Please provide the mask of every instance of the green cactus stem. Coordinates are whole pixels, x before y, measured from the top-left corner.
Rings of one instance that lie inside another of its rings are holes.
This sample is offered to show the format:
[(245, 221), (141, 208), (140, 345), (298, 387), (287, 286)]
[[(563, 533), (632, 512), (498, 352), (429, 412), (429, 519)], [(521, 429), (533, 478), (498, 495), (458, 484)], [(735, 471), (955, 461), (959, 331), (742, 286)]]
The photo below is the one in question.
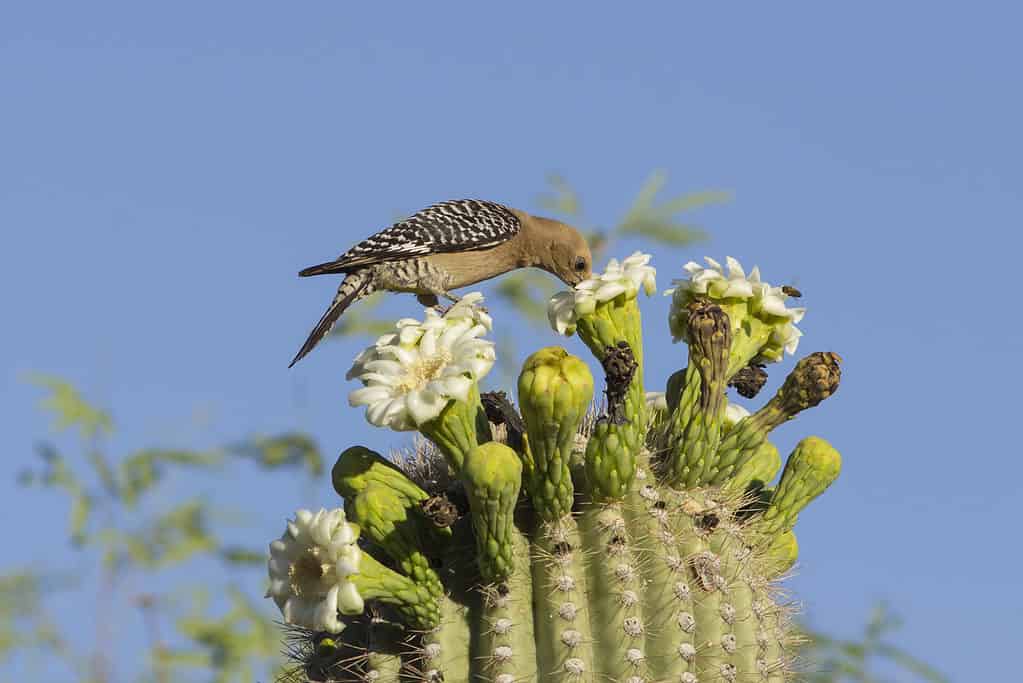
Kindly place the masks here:
[(594, 671), (593, 639), (590, 627), (589, 600), (583, 554), (584, 544), (574, 517), (565, 517), (557, 522), (538, 525), (533, 536), (532, 551), (532, 580), (534, 588), (534, 623), (538, 674), (541, 680), (559, 683), (579, 680), (585, 673)]
[[(665, 398), (669, 414), (679, 413), (678, 408), (684, 394), (694, 404), (698, 397), (700, 374), (695, 368), (690, 372), (688, 366), (671, 374), (667, 380)], [(684, 420), (685, 416), (683, 411), (678, 416)], [(693, 388), (688, 385), (696, 383)], [(690, 406), (689, 410), (694, 409)]]
[(614, 347), (608, 347), (602, 361), (606, 375), (607, 413), (598, 418), (592, 428), (585, 454), (586, 492), (590, 500), (607, 502), (623, 500), (635, 475), (637, 458), (644, 445), (646, 433), (640, 426), (640, 420), (648, 420), (637, 416), (646, 414), (645, 396), (636, 389), (640, 385), (635, 377), (639, 366), (633, 359), (630, 347), (623, 341)]
[(481, 606), (479, 617), (473, 624), (475, 642), (471, 641), (470, 676), (469, 681), (478, 680), (495, 681), (536, 680), (537, 663), (535, 653), (532, 583), (528, 540), (521, 534), (514, 534), (511, 539), (511, 551), (515, 559), (511, 573), (505, 581), (487, 584), (479, 589)]
[(627, 346), (636, 365), (627, 389), (626, 401), (629, 405), (629, 422), (637, 433), (645, 435), (648, 417), (645, 401), (643, 369), (642, 322), (637, 298), (622, 294), (610, 300), (597, 304), (593, 313), (580, 316), (577, 322), (577, 333), (599, 362), (605, 365), (610, 349), (621, 349), (623, 341)]
[(698, 395), (695, 405), (691, 405), (693, 391), (683, 399), (687, 402), (686, 415), (680, 415), (673, 426), (669, 479), (676, 485), (695, 487), (705, 485), (711, 472), (716, 469), (716, 456), (721, 437), (725, 399), (726, 372), (731, 341), (731, 332), (728, 317), (718, 305), (701, 303), (692, 307), (687, 326), (689, 350), (689, 368), (695, 368), (700, 378)]
[(598, 646), (593, 647), (593, 667), (604, 679), (623, 680), (632, 675), (642, 675), (646, 668), (644, 647), (646, 630), (640, 600), (642, 584), (639, 568), (639, 560), (632, 545), (621, 504), (591, 504), (584, 507), (578, 519), (582, 541), (593, 553), (586, 558), (586, 573), (591, 633)]
[[(729, 380), (744, 368), (761, 359), (764, 349), (775, 330), (778, 321), (772, 320), (763, 320), (755, 316), (745, 314), (745, 305), (741, 305), (736, 312), (735, 307), (729, 306), (724, 307), (726, 311), (731, 317), (738, 312), (738, 317), (733, 319), (732, 325), (733, 335), (733, 342), (726, 374)], [(768, 360), (776, 361), (780, 358), (780, 353), (773, 353)]]
[(415, 629), (423, 630), (435, 627), (439, 621), (440, 611), (437, 600), (426, 586), (417, 583), (411, 579), (388, 568), (368, 553), (363, 553), (359, 563), (358, 573), (348, 577), (364, 600), (372, 600), (394, 607), (406, 623)]
[(838, 477), (841, 467), (841, 456), (827, 441), (817, 437), (808, 437), (799, 442), (787, 461), (779, 483), (771, 499), (771, 503), (762, 516), (762, 532), (773, 535), (789, 531), (794, 525), (800, 511), (829, 487)]
[(391, 463), (372, 451), (362, 447), (353, 447), (342, 453), (332, 471), (332, 478), (336, 490), (345, 500), (345, 508), (348, 518), (359, 524), (364, 537), (379, 545), (397, 563), (404, 572), (438, 599), (443, 593), (442, 585), (427, 556), (421, 549), (440, 550), (450, 537), (450, 530), (437, 526), (425, 517), (421, 506), (430, 496)]
[(764, 440), (756, 449), (737, 472), (725, 482), (725, 489), (739, 494), (748, 493), (754, 493), (773, 480), (781, 469), (782, 463), (780, 454), (776, 446), (769, 441)]
[[(289, 645), (293, 649), (303, 650), (308, 661), (305, 680), (317, 681), (370, 680), (398, 683), (402, 664), (404, 629), (403, 625), (377, 616), (360, 615), (346, 618), (343, 638), (326, 634), (312, 634), (311, 642), (299, 640), (299, 633), (293, 636)], [(291, 676), (281, 676), (280, 681), (293, 680)], [(310, 638), (309, 634), (303, 634), (305, 638)]]
[(622, 294), (606, 302), (601, 302), (597, 304), (593, 313), (579, 317), (577, 324), (577, 333), (596, 358), (602, 358), (607, 347), (613, 347), (623, 340), (634, 350), (636, 361), (641, 368), (643, 364), (642, 349), (642, 331), (640, 310), (635, 296), (630, 297), (626, 294)]
[[(627, 265), (560, 297), (552, 324), (576, 331), (604, 368), (607, 400), (598, 411), (591, 408), (594, 381), (584, 362), (560, 348), (545, 348), (529, 357), (518, 380), (519, 413), (504, 395), (470, 393), (468, 402), (451, 401), (438, 417), (421, 426), (424, 436), (407, 463), (393, 463), (360, 446), (344, 452), (331, 473), (346, 510), (300, 511), (271, 548), (271, 595), (291, 623), (343, 632), (327, 637), (310, 632), (295, 653), (309, 679), (325, 683), (373, 681), (432, 683), (661, 683), (791, 683), (796, 637), (790, 623), (792, 607), (778, 603), (778, 583), (800, 553), (793, 529), (802, 510), (838, 477), (841, 458), (827, 442), (813, 436), (798, 443), (774, 488), (769, 487), (782, 466), (777, 448), (767, 439), (770, 430), (833, 394), (840, 378), (838, 355), (818, 352), (803, 359), (761, 409), (740, 420), (727, 404), (724, 389), (740, 368), (749, 370), (734, 385), (748, 395), (762, 384), (761, 359), (775, 360), (796, 346), (803, 309), (785, 309), (782, 296), (753, 270), (747, 278), (733, 258), (727, 267), (686, 265), (692, 279), (677, 286), (671, 320), (673, 335), (689, 344), (688, 367), (673, 374), (655, 421), (650, 417), (643, 389), (638, 287), (654, 290), (647, 257), (635, 254)], [(342, 617), (330, 612), (336, 597)]]
[(381, 484), (395, 490), (396, 494), (401, 496), (406, 507), (417, 506), (430, 496), (410, 479), (399, 467), (376, 452), (361, 446), (355, 446), (347, 449), (341, 453), (332, 469), (332, 483), (338, 494), (344, 498), (352, 497), (363, 491), (369, 484)]
[(365, 650), (365, 659), (363, 676), (365, 680), (371, 680), (377, 683), (399, 683), (401, 674), (402, 662), (402, 646), (403, 630), (399, 624), (378, 618), (371, 618), (368, 626)]
[(549, 347), (536, 352), (527, 359), (518, 380), (519, 399), (528, 436), (529, 451), (526, 457), (526, 487), (533, 505), (541, 520), (552, 523), (571, 512), (574, 497), (574, 490), (570, 469), (571, 454), (578, 428), (593, 397), (593, 378), (586, 364), (560, 347)]
[(474, 382), (467, 401), (451, 400), (438, 416), (420, 426), (420, 432), (434, 443), (445, 457), (452, 470), (457, 473), (461, 470), (466, 454), (478, 445), (477, 420), (482, 408), (479, 392)]
[(716, 466), (710, 473), (709, 483), (713, 485), (723, 485), (738, 471), (742, 470), (766, 440), (768, 432), (779, 425), (794, 418), (799, 412), (817, 405), (836, 391), (841, 377), (840, 358), (837, 354), (826, 352), (816, 352), (805, 357), (799, 361), (782, 386), (763, 408), (736, 424), (728, 433), (719, 447)]
[(799, 548), (795, 533), (790, 529), (779, 534), (772, 539), (768, 547), (769, 562), (775, 575), (780, 575), (787, 571), (794, 565), (798, 558)]

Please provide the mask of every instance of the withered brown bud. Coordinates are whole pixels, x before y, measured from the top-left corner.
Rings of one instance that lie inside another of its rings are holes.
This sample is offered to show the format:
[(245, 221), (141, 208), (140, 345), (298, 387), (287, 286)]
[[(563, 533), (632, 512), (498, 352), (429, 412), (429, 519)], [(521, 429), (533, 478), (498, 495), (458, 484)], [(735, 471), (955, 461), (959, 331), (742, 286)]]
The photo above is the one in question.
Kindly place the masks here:
[(727, 367), (728, 354), (731, 346), (731, 330), (728, 315), (716, 304), (704, 302), (690, 308), (687, 326), (689, 338), (687, 343), (700, 357), (708, 359), (714, 366), (723, 363)]
[(841, 376), (841, 356), (832, 352), (815, 352), (801, 359), (787, 378), (778, 396), (781, 402), (781, 408), (789, 417), (801, 411), (817, 405), (837, 391)]
[(626, 422), (624, 403), (627, 392), (638, 366), (631, 348), (627, 342), (621, 341), (614, 347), (610, 346), (606, 347), (604, 356), (601, 361), (606, 377), (606, 390), (608, 418), (612, 424), (622, 425)]
[(735, 388), (740, 395), (747, 399), (755, 397), (763, 387), (768, 378), (768, 374), (764, 368), (764, 364), (754, 363), (751, 364), (739, 370), (731, 379), (727, 385)]
[(443, 495), (435, 495), (424, 500), (419, 504), (425, 516), (436, 526), (440, 528), (451, 527), (461, 516), (456, 505)]
[(688, 320), (688, 340), (690, 355), (690, 363), (694, 364), (701, 376), (700, 405), (702, 410), (716, 413), (724, 394), (729, 355), (732, 340), (730, 322), (727, 314), (716, 304), (705, 302), (691, 308)]
[(525, 431), (524, 422), (504, 391), (492, 391), (480, 393), (481, 402), (488, 421), (494, 425), (504, 425), (506, 429), (506, 443), (515, 450), (522, 450), (522, 436)]

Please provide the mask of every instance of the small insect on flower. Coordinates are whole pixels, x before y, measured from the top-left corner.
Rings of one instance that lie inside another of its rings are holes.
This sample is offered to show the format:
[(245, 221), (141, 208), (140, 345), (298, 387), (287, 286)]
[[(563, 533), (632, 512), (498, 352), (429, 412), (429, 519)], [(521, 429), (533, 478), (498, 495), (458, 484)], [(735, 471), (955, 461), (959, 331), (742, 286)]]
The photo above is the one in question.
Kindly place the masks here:
[[(761, 279), (759, 268), (755, 267), (747, 274), (739, 261), (731, 257), (726, 257), (726, 267), (710, 257), (705, 257), (706, 267), (694, 262), (687, 263), (683, 268), (690, 277), (673, 281), (673, 287), (664, 293), (673, 297), (669, 317), (669, 326), (675, 341), (685, 339), (691, 303), (707, 299), (721, 306), (730, 318), (733, 334), (739, 341), (733, 342), (733, 346), (743, 347), (748, 346), (742, 340), (748, 325), (755, 326), (757, 338), (748, 345), (760, 349), (756, 358), (745, 359), (744, 366), (751, 360), (762, 362), (777, 362), (784, 353), (795, 354), (802, 332), (795, 326), (804, 316), (806, 308), (788, 308), (785, 303), (788, 296), (783, 287), (771, 285)], [(759, 338), (761, 334), (767, 335), (768, 345), (762, 345)]]
[(783, 293), (793, 298), (801, 298), (802, 294), (800, 290), (790, 285), (785, 285), (781, 287)]

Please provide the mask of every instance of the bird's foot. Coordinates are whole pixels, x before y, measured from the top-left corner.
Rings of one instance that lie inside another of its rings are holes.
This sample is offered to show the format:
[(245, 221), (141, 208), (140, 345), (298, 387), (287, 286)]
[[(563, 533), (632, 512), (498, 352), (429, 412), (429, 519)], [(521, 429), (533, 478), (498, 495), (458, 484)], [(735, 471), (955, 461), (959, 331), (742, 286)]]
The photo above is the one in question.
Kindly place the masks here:
[[(420, 294), (416, 295), (417, 300), (421, 305), (434, 310), (441, 316), (445, 315), (455, 305), (460, 301), (460, 298), (449, 293), (441, 292), (440, 293)], [(441, 296), (452, 301), (447, 305), (441, 305), (439, 300)]]
[[(462, 298), (449, 292), (437, 292), (439, 293), (421, 294), (416, 295), (417, 301), (424, 306), (435, 310), (440, 316), (444, 316), (455, 306), (462, 301)], [(488, 308), (478, 304), (474, 308), (485, 314), (489, 314)], [(441, 305), (439, 300), (441, 297), (448, 299), (451, 303), (447, 305)]]
[(438, 296), (434, 294), (417, 294), (416, 298), (419, 303), (425, 307), (429, 308), (440, 309)]

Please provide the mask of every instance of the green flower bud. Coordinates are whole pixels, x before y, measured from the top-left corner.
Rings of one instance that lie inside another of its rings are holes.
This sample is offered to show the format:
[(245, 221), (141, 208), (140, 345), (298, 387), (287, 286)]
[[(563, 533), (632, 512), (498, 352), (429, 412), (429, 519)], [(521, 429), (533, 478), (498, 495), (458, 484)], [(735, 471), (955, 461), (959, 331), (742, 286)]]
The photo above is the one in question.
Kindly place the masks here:
[(841, 467), (841, 456), (827, 441), (817, 437), (808, 437), (799, 442), (787, 461), (781, 478), (770, 505), (763, 515), (763, 532), (770, 534), (775, 534), (790, 530), (794, 526), (799, 512), (831, 485), (838, 477)]
[(424, 518), (419, 505), (409, 506), (400, 492), (383, 484), (372, 483), (357, 495), (346, 500), (345, 510), (348, 517), (360, 525), (364, 536), (383, 548), (413, 580), (427, 588), (437, 598), (443, 595), (442, 585), (426, 554), (431, 551), (434, 555), (444, 547), (439, 540), (450, 534), (450, 528), (439, 529)]
[(430, 496), (412, 481), (393, 463), (376, 452), (361, 446), (355, 446), (347, 449), (341, 453), (332, 470), (332, 482), (337, 493), (343, 498), (347, 499), (355, 496), (371, 484), (377, 483), (391, 488), (400, 493), (408, 504), (417, 504)]
[(741, 494), (748, 491), (751, 487), (759, 489), (774, 479), (782, 465), (781, 456), (776, 446), (768, 441), (764, 441), (753, 453), (737, 472), (728, 477), (721, 473), (721, 480), (712, 480), (712, 484), (723, 485), (730, 491)]
[(542, 520), (554, 521), (571, 512), (574, 492), (570, 471), (571, 455), (578, 427), (585, 415), (593, 396), (593, 378), (586, 364), (560, 347), (548, 347), (536, 352), (526, 360), (518, 381), (519, 401), (528, 436), (529, 456), (526, 461), (526, 486), (531, 500)]
[(476, 538), (478, 563), (482, 577), (487, 582), (499, 582), (505, 580), (511, 573), (514, 567), (513, 535), (515, 531), (514, 524), (514, 511), (521, 485), (522, 465), (519, 456), (512, 449), (498, 442), (489, 442), (479, 446), (468, 453), (460, 476), (469, 498), (472, 522)]
[[(374, 600), (394, 606), (402, 616), (404, 621), (415, 629), (430, 629), (438, 624), (440, 617), (440, 608), (437, 600), (426, 587), (401, 574), (383, 565), (368, 553), (362, 553), (356, 573), (348, 574), (345, 578), (357, 591), (357, 595), (363, 600)], [(339, 609), (344, 615), (362, 611), (360, 606), (358, 610), (345, 608), (344, 591), (339, 601)]]

